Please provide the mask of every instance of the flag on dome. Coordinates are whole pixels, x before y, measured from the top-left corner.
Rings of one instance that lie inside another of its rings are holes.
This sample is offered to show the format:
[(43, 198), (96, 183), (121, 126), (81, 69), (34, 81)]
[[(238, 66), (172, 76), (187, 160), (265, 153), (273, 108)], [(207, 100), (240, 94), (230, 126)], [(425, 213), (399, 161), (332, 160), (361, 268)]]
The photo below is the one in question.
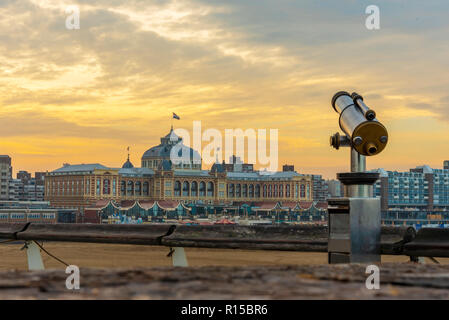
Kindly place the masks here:
[(180, 118), (177, 114), (173, 112), (173, 118), (179, 120), (180, 120)]

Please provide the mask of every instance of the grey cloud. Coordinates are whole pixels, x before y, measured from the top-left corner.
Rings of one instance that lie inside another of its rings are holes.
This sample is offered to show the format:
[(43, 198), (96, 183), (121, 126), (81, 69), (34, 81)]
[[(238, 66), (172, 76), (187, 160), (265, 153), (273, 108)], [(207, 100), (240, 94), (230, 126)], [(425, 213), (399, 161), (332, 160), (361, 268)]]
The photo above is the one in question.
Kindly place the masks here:
[(434, 104), (424, 103), (409, 103), (407, 106), (411, 108), (421, 110), (425, 110), (433, 112), (438, 119), (445, 121), (449, 121), (449, 96), (447, 96), (439, 99), (439, 101)]
[[(423, 54), (430, 54), (433, 69), (437, 71), (447, 58), (440, 48), (441, 44), (427, 40), (420, 46), (414, 43), (415, 31), (410, 17), (418, 14), (417, 1), (380, 2), (383, 27), (378, 33), (368, 32), (364, 26), (364, 9), (369, 1), (354, 2), (316, 1), (299, 2), (295, 1), (196, 1), (191, 3), (230, 7), (232, 11), (216, 13), (194, 18), (197, 20), (176, 27), (198, 27), (222, 29), (233, 34), (234, 38), (223, 38), (223, 42), (231, 46), (249, 48), (262, 55), (266, 46), (279, 46), (299, 61), (285, 67), (273, 67), (269, 63), (254, 65), (236, 57), (224, 55), (217, 47), (221, 40), (203, 43), (194, 41), (176, 41), (164, 38), (153, 32), (145, 31), (122, 15), (108, 11), (109, 8), (124, 6), (137, 10), (145, 8), (149, 1), (83, 0), (77, 3), (93, 5), (98, 9), (82, 12), (82, 30), (69, 31), (64, 28), (65, 13), (34, 7), (26, 1), (9, 1), (3, 4), (10, 15), (26, 19), (19, 24), (0, 28), (0, 55), (13, 59), (23, 59), (24, 64), (14, 75), (38, 80), (55, 79), (68, 67), (84, 64), (89, 57), (94, 57), (103, 75), (92, 84), (63, 93), (35, 90), (31, 92), (16, 90), (17, 95), (7, 95), (2, 102), (7, 105), (35, 100), (42, 105), (77, 105), (87, 101), (102, 102), (107, 96), (114, 96), (115, 92), (123, 92), (132, 106), (151, 104), (152, 100), (175, 98), (181, 94), (177, 90), (187, 85), (196, 86), (224, 85), (234, 88), (233, 95), (196, 94), (185, 97), (187, 104), (216, 103), (220, 107), (211, 107), (210, 112), (218, 110), (221, 106), (244, 107), (249, 104), (278, 106), (295, 105), (301, 108), (301, 100), (306, 97), (318, 102), (326, 109), (333, 91), (359, 86), (362, 92), (376, 90), (379, 98), (394, 90), (418, 90), (423, 88), (409, 88), (407, 81), (391, 83), (389, 71), (406, 80), (425, 70), (430, 73), (428, 66), (419, 64)], [(293, 72), (304, 71), (304, 77), (348, 77), (347, 81), (320, 86), (299, 86), (279, 87)], [(436, 20), (442, 21), (436, 1), (428, 1), (426, 14), (436, 13)], [(47, 69), (32, 62), (37, 61), (56, 67)], [(433, 32), (438, 32), (440, 24), (432, 24)], [(166, 5), (168, 1), (157, 1), (150, 4)], [(394, 13), (401, 13), (394, 20)], [(24, 11), (32, 14), (23, 16)], [(95, 91), (95, 97), (88, 94)]]

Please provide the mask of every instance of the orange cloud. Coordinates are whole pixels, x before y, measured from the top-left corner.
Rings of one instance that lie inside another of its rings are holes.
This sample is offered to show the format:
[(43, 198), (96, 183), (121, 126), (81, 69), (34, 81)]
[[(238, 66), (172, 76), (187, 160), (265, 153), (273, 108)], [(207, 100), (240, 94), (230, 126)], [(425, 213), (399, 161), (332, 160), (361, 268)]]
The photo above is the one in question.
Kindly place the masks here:
[[(0, 153), (12, 155), (15, 170), (53, 170), (66, 162), (96, 162), (119, 167), (125, 159), (125, 147), (131, 145), (133, 163), (138, 166), (142, 152), (156, 144), (169, 129), (171, 112), (175, 112), (183, 118), (174, 125), (190, 129), (194, 120), (201, 120), (204, 128), (224, 129), (229, 128), (279, 129), (279, 162), (294, 164), (299, 171), (334, 177), (337, 171), (347, 170), (349, 152), (332, 150), (328, 145), (329, 136), (338, 130), (338, 115), (331, 109), (330, 100), (335, 92), (343, 89), (359, 91), (391, 132), (391, 140), (384, 153), (367, 161), (369, 166), (402, 170), (425, 163), (438, 167), (447, 156), (449, 107), (447, 93), (449, 78), (442, 70), (447, 63), (448, 46), (443, 42), (434, 40), (445, 38), (447, 29), (436, 24), (419, 31), (399, 19), (375, 32), (368, 32), (362, 23), (363, 11), (358, 15), (349, 3), (343, 5), (347, 10), (334, 10), (319, 3), (297, 4), (290, 2), (257, 5), (249, 1), (210, 2), (196, 1), (113, 1), (77, 1), (81, 9), (81, 30), (65, 30), (64, 2), (53, 0), (17, 0), (4, 3), (0, 12), (0, 59), (5, 62), (0, 66)], [(443, 16), (430, 7), (426, 9), (442, 22)], [(385, 2), (393, 10), (410, 10)]]

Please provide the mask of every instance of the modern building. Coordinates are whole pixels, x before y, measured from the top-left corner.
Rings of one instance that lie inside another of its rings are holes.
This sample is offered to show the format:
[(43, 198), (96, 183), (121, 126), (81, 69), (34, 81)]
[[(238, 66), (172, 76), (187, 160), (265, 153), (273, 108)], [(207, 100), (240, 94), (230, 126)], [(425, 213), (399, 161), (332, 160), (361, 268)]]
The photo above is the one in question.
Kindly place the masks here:
[(341, 182), (337, 180), (327, 180), (326, 183), (328, 187), (328, 197), (330, 198), (334, 198), (343, 197), (344, 195), (344, 191), (343, 186)]
[(395, 223), (403, 224), (426, 223), (449, 223), (449, 169), (434, 169), (425, 165), (414, 168), (407, 172), (386, 171), (382, 169), (375, 170), (380, 173), (380, 178), (374, 186), (374, 196), (381, 197), (381, 209), (384, 222), (388, 224)]
[(313, 194), (312, 196), (314, 201), (326, 201), (328, 198), (328, 186), (326, 182), (322, 177), (321, 175), (312, 175), (313, 190)]
[[(31, 177), (31, 174), (26, 171), (19, 171), (17, 175), (18, 179), (10, 179), (8, 185), (8, 200), (13, 201), (44, 201), (44, 175), (39, 175), (39, 180)], [(37, 176), (40, 173), (36, 173)]]
[(44, 192), (45, 188), (43, 184), (40, 183), (42, 182), (35, 179), (37, 178), (32, 178), (32, 179), (23, 184), (23, 192), (21, 196), (20, 200), (25, 201), (44, 201)]
[[(83, 221), (84, 210), (95, 206), (100, 201), (112, 201), (118, 204), (150, 201), (173, 201), (179, 204), (194, 206), (205, 206), (224, 209), (228, 206), (245, 203), (251, 206), (256, 206), (261, 203), (296, 202), (313, 202), (313, 185), (312, 176), (300, 174), (294, 171), (271, 173), (241, 170), (233, 166), (231, 171), (226, 164), (215, 163), (210, 170), (202, 170), (201, 159), (196, 151), (183, 145), (178, 153), (191, 155), (175, 165), (170, 159), (170, 154), (175, 142), (182, 142), (181, 138), (175, 135), (172, 128), (169, 134), (162, 138), (159, 145), (148, 150), (142, 156), (142, 168), (136, 168), (128, 159), (121, 168), (112, 168), (99, 164), (85, 164), (73, 165), (67, 164), (60, 168), (48, 173), (45, 178), (45, 200), (50, 201), (52, 206), (62, 208), (76, 208), (80, 214), (80, 221)], [(326, 199), (327, 191), (320, 199)]]
[(11, 158), (7, 155), (0, 155), (0, 200), (9, 200), (9, 181), (12, 177), (12, 173)]
[(26, 171), (19, 171), (17, 174), (17, 179), (20, 179), (23, 183), (27, 183), (32, 178), (31, 173), (30, 173)]
[(9, 180), (8, 191), (8, 200), (11, 201), (20, 201), (23, 196), (23, 184), (21, 180), (19, 179), (11, 179)]
[(44, 186), (45, 172), (35, 172), (35, 178), (32, 178), (31, 172), (23, 171), (19, 171), (17, 174), (17, 179), (12, 179), (12, 173), (11, 158), (6, 155), (0, 155), (0, 201), (44, 201)]
[(0, 223), (21, 223), (25, 222), (46, 223), (74, 223), (76, 218), (76, 212), (73, 210), (52, 208), (48, 202), (40, 201), (0, 201)]
[(285, 172), (291, 171), (295, 171), (294, 169), (294, 165), (289, 165), (285, 164), (287, 165), (283, 165), (283, 167), (282, 171)]
[(224, 170), (230, 172), (254, 172), (254, 168), (253, 164), (245, 163), (242, 162), (240, 157), (237, 157), (234, 155), (230, 157), (229, 162), (230, 163), (226, 163), (223, 161), (222, 165), (224, 166)]
[(45, 183), (44, 183), (46, 172), (35, 172), (35, 179), (36, 185), (43, 186), (44, 186)]

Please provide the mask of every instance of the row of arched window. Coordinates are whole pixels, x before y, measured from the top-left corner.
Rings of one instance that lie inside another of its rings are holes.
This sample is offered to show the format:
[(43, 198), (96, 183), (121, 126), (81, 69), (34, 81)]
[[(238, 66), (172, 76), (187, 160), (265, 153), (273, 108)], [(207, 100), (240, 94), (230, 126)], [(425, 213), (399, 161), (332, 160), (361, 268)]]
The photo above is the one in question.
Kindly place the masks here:
[[(291, 187), (290, 184), (266, 184), (262, 186), (259, 184), (240, 184), (228, 183), (226, 192), (228, 198), (288, 198), (292, 197)], [(190, 182), (177, 180), (174, 184), (174, 196), (181, 197), (205, 197), (203, 196), (213, 197), (215, 188), (214, 183), (201, 181), (201, 182), (194, 181)], [(309, 184), (307, 187), (308, 189), (306, 193), (306, 186), (303, 184), (295, 184), (294, 198), (304, 198), (309, 197), (310, 188)]]
[(189, 197), (187, 196), (198, 197), (196, 196), (202, 197), (206, 196), (209, 197), (213, 197), (215, 188), (214, 183), (208, 181), (207, 184), (203, 181), (199, 182), (195, 181), (190, 182), (186, 181), (182, 182), (178, 180), (174, 182), (174, 195), (177, 196)]
[[(259, 184), (255, 185), (251, 184), (234, 184), (232, 183), (227, 185), (227, 192), (228, 198), (260, 198), (262, 195), (262, 198), (289, 198), (292, 196), (291, 192), (291, 188), (290, 184), (264, 184), (262, 188)], [(306, 187), (303, 183), (302, 185), (295, 184), (295, 189), (294, 198), (304, 198), (309, 197), (310, 188), (308, 184), (309, 189), (306, 193)], [(299, 195), (298, 192), (298, 185), (299, 187)]]
[(135, 182), (131, 180), (127, 180), (129, 181), (121, 181), (120, 188), (120, 195), (123, 196), (148, 196), (150, 195), (149, 184), (147, 181), (143, 182), (137, 181)]
[[(228, 183), (226, 187), (226, 193), (228, 198), (291, 198), (300, 199), (309, 198), (311, 193), (310, 184), (296, 183), (292, 186), (289, 184), (262, 184)], [(175, 197), (214, 197), (216, 189), (213, 182), (182, 181), (176, 180), (173, 189)], [(150, 187), (148, 181), (121, 180), (120, 183), (119, 196), (150, 196)], [(118, 192), (116, 184), (116, 179), (103, 178), (102, 181), (98, 177), (95, 182), (95, 195), (111, 195), (115, 196)], [(46, 191), (58, 195), (60, 192), (63, 195), (82, 191), (83, 185), (82, 180), (80, 185), (78, 181), (76, 183), (72, 182), (62, 182), (60, 187), (60, 183), (52, 183), (51, 189)], [(86, 182), (86, 194), (89, 194), (90, 184), (88, 179)], [(225, 193), (221, 191), (219, 197), (224, 197)], [(66, 185), (68, 190), (66, 192), (65, 187)]]

